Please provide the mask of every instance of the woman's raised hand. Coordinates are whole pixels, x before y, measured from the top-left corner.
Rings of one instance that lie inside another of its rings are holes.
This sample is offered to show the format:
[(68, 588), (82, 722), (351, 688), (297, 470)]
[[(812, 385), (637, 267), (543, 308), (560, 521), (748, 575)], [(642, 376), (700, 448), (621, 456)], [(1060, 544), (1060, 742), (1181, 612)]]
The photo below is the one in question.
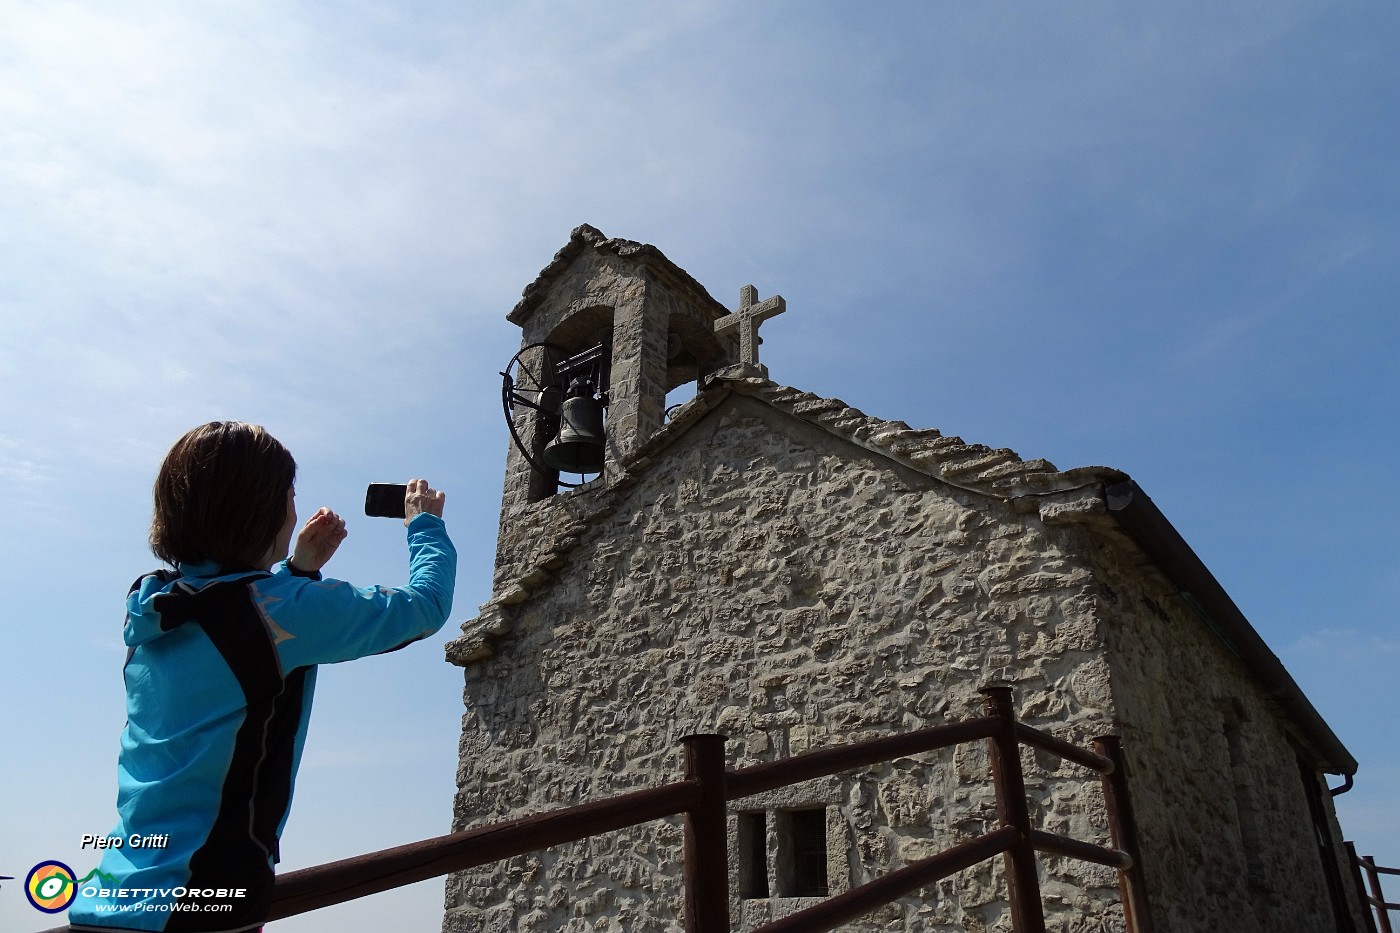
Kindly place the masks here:
[(407, 526), (415, 516), (425, 512), (442, 518), (446, 493), (431, 488), (425, 479), (411, 479), (407, 485), (404, 506), (404, 522)]
[(322, 507), (309, 519), (298, 534), (290, 563), (298, 570), (310, 572), (319, 571), (331, 558), (347, 535), (344, 520), (328, 508)]

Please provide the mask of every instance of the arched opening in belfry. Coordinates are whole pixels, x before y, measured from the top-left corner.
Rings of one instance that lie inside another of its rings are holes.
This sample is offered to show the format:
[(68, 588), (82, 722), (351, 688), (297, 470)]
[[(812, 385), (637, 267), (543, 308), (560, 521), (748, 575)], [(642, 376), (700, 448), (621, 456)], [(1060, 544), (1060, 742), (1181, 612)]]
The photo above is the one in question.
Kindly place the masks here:
[(704, 377), (724, 364), (724, 352), (712, 330), (705, 329), (699, 321), (689, 317), (673, 316), (669, 322), (666, 347), (666, 393), (664, 404), (667, 421), (675, 409), (694, 398)]
[(601, 344), (611, 345), (615, 316), (615, 308), (600, 305), (587, 308), (571, 313), (550, 332), (547, 341), (559, 347), (570, 356)]
[[(609, 393), (608, 376), (610, 370), (615, 312), (613, 307), (598, 305), (574, 312), (552, 330), (542, 346), (528, 351), (522, 358), (522, 365), (529, 367), (537, 381), (549, 381), (557, 375), (567, 384), (569, 375), (561, 366), (599, 348), (601, 383), (595, 388), (605, 396)], [(558, 414), (525, 408), (518, 416), (517, 429), (528, 444), (530, 454), (536, 463), (544, 464), (546, 447), (558, 430)], [(584, 481), (584, 475), (563, 477), (558, 469), (531, 469), (527, 496), (528, 502), (538, 502), (555, 495), (560, 489), (578, 485)], [(555, 411), (569, 386), (561, 383), (558, 387), (560, 397), (553, 400)]]

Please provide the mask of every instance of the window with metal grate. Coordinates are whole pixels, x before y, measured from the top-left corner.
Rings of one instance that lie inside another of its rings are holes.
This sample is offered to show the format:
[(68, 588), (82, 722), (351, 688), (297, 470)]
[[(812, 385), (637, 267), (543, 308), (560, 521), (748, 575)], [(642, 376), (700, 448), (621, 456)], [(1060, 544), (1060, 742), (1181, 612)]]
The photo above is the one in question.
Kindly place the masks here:
[(778, 849), (777, 880), (779, 897), (822, 897), (828, 894), (827, 810), (823, 808), (778, 812), (776, 822)]

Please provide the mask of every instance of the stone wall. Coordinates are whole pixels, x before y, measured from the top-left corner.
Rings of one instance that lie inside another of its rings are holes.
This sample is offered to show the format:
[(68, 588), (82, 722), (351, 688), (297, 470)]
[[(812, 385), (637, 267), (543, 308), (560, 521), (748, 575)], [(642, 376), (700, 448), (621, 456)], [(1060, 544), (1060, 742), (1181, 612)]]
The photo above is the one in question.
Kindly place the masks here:
[[(466, 655), (466, 704), (455, 828), (599, 798), (679, 778), (679, 737), (694, 731), (727, 734), (731, 767), (979, 715), (978, 687), (992, 681), (1011, 682), (1024, 719), (1078, 744), (1113, 729), (1114, 711), (1105, 655), (1108, 626), (1083, 527), (1048, 525), (1006, 501), (955, 488), (736, 393), (702, 418), (626, 485), (585, 489), (505, 515), (498, 579), (491, 648)], [(680, 832), (675, 822), (657, 823), (450, 878), (444, 930), (678, 931)], [(731, 853), (740, 848), (741, 814), (826, 807), (829, 886), (832, 894), (996, 826), (985, 748), (980, 743), (904, 760), (732, 804)], [(994, 860), (890, 906), (847, 929), (973, 931), (1010, 929), (1000, 860)], [(1097, 779), (1028, 751), (1024, 757), (1034, 819), (1046, 830), (1107, 843)], [(1108, 869), (1044, 857), (1042, 879), (1051, 930), (1121, 930), (1116, 879)], [(738, 897), (744, 882), (732, 858), (733, 917), (740, 930), (812, 902), (802, 897)], [(548, 559), (529, 588), (510, 591), (510, 579), (567, 540), (567, 557)], [(767, 821), (766, 859), (777, 860), (777, 816)]]
[[(1247, 933), (1287, 930), (1291, 933), (1336, 933), (1293, 739), (1257, 681), (1209, 630), (1207, 622), (1162, 578), (1135, 565), (1124, 548), (1107, 544), (1094, 549), (1095, 572), (1103, 582), (1100, 611), (1107, 624), (1113, 698), (1123, 725), (1124, 748), (1130, 764), (1147, 879), (1158, 931), (1225, 929)], [(1343, 881), (1350, 894), (1350, 872), (1342, 871)]]

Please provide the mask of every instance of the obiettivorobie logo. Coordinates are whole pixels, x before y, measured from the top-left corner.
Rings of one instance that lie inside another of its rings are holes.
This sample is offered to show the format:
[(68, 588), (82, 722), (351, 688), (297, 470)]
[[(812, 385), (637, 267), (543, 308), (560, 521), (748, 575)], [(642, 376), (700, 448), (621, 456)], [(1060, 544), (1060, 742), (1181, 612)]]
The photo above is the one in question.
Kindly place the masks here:
[(77, 893), (78, 886), (96, 877), (110, 884), (116, 883), (117, 879), (95, 868), (79, 880), (72, 869), (64, 863), (54, 860), (49, 860), (36, 865), (26, 877), (25, 886), (26, 897), (35, 908), (46, 913), (57, 913), (69, 908)]

